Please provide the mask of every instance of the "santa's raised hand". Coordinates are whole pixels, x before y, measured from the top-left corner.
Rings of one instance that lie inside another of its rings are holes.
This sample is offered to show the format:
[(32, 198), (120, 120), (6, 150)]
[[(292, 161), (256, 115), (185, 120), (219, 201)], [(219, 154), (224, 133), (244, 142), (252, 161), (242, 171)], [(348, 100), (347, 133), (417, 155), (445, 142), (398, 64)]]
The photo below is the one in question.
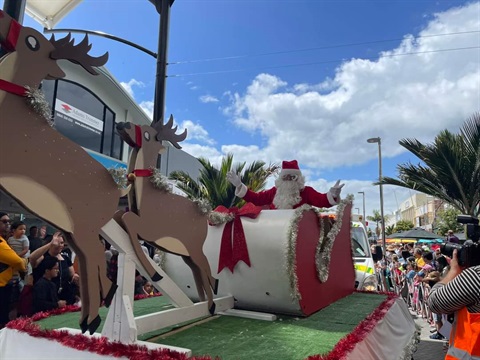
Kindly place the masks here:
[(337, 181), (334, 186), (330, 188), (329, 193), (337, 202), (340, 200), (341, 189), (343, 188), (345, 184), (340, 184), (340, 180), (337, 180)]

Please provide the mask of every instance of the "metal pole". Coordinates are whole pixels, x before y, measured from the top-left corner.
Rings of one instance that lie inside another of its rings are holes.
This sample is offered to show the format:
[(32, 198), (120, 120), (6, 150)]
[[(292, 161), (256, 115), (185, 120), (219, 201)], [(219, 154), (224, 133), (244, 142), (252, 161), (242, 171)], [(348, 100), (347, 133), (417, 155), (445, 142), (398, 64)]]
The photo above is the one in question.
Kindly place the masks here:
[(170, 8), (172, 0), (156, 0), (155, 3), (156, 8), (160, 15), (159, 37), (158, 44), (156, 75), (156, 80), (153, 115), (153, 123), (160, 121), (162, 125), (164, 120), (165, 98), (167, 57), (168, 49), (169, 21), (170, 21)]
[(378, 138), (379, 161), (379, 171), (380, 193), (380, 207), (382, 223), (381, 222), (382, 229), (381, 234), (382, 232), (383, 243), (382, 241), (384, 257), (386, 253), (386, 242), (385, 227), (384, 208), (383, 189), (382, 178), (383, 180), (382, 171), (382, 165), (381, 144), (381, 138)]
[(361, 191), (363, 192), (359, 192), (357, 193), (362, 194), (363, 198), (363, 224), (366, 228), (366, 219), (365, 202), (365, 192)]

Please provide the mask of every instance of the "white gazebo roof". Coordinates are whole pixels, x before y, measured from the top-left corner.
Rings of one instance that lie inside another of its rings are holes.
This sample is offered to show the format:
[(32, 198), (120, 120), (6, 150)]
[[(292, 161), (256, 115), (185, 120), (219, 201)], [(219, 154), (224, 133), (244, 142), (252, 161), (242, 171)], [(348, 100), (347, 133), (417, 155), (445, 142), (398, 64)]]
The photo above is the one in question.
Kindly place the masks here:
[(64, 17), (83, 0), (27, 0), (25, 9), (27, 14), (42, 25), (44, 27), (51, 29)]

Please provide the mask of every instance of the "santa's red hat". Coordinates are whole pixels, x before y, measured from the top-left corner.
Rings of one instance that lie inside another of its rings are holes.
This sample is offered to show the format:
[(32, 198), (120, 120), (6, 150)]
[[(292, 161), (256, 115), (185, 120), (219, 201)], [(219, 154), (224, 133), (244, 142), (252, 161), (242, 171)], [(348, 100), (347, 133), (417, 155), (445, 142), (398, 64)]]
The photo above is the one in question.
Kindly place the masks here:
[(295, 159), (291, 161), (283, 161), (282, 164), (282, 169), (280, 173), (280, 177), (286, 175), (295, 175), (300, 176), (301, 172), (299, 168), (298, 163)]

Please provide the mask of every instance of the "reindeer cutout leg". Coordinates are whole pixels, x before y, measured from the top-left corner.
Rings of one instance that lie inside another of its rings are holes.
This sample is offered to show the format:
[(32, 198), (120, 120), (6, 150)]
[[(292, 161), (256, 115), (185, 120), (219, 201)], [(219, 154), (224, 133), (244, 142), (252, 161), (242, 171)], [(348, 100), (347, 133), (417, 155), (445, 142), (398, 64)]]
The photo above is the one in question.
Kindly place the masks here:
[(162, 279), (162, 276), (159, 274), (157, 272), (148, 260), (140, 245), (139, 241), (139, 234), (141, 233), (142, 223), (141, 218), (133, 212), (125, 212), (121, 218), (122, 226), (128, 233), (135, 253), (140, 262), (152, 281), (156, 282)]
[[(97, 239), (96, 244), (98, 246), (84, 247), (84, 255), (79, 258), (84, 260), (80, 264), (80, 269), (83, 269), (81, 274), (86, 280), (87, 286), (86, 293), (89, 298), (88, 304), (82, 306), (82, 316), (80, 321), (80, 325), (82, 332), (89, 330), (90, 334), (93, 334), (100, 324), (101, 320), (98, 311), (101, 305), (101, 300), (107, 295), (103, 291), (110, 289), (108, 296), (111, 298), (106, 300), (110, 303), (116, 288), (116, 284), (112, 284), (106, 275), (106, 265), (104, 251), (102, 251), (101, 243)], [(81, 231), (74, 234), (68, 234), (67, 239), (73, 246), (74, 250), (79, 248), (76, 239), (86, 239), (92, 235), (88, 233), (82, 234)], [(86, 249), (90, 250), (87, 253)]]
[(197, 290), (200, 301), (205, 301), (206, 290), (205, 289), (205, 284), (203, 283), (202, 272), (200, 268), (193, 262), (189, 256), (181, 256), (184, 261), (190, 268), (192, 272)]
[(208, 302), (209, 308), (210, 313), (213, 314), (215, 310), (215, 304), (213, 301), (213, 295), (212, 288), (216, 294), (218, 283), (217, 279), (213, 278), (208, 260), (203, 252), (198, 252), (198, 255), (192, 255), (190, 259), (200, 270), (201, 272), (203, 287), (207, 295)]
[[(79, 275), (81, 280), (80, 283), (80, 296), (82, 304), (81, 307), (81, 312), (79, 324), (82, 333), (85, 333), (88, 329), (88, 312), (90, 304), (89, 299), (90, 299), (89, 292), (89, 288), (87, 282), (81, 279), (88, 279), (87, 267), (85, 260), (85, 255), (78, 250), (79, 249), (74, 249), (75, 253), (76, 253), (79, 260)], [(67, 240), (71, 245), (71, 238), (67, 233)]]
[(203, 252), (204, 251), (202, 251), (198, 253), (198, 254), (192, 261), (204, 272), (206, 273), (207, 279), (207, 283), (213, 291), (214, 294), (217, 294), (218, 290), (218, 279), (214, 278), (212, 275), (209, 263), (207, 258)]
[(125, 213), (126, 212), (122, 210), (117, 210), (113, 216), (113, 220), (117, 222), (125, 231), (127, 231), (123, 223), (122, 218), (122, 217)]

